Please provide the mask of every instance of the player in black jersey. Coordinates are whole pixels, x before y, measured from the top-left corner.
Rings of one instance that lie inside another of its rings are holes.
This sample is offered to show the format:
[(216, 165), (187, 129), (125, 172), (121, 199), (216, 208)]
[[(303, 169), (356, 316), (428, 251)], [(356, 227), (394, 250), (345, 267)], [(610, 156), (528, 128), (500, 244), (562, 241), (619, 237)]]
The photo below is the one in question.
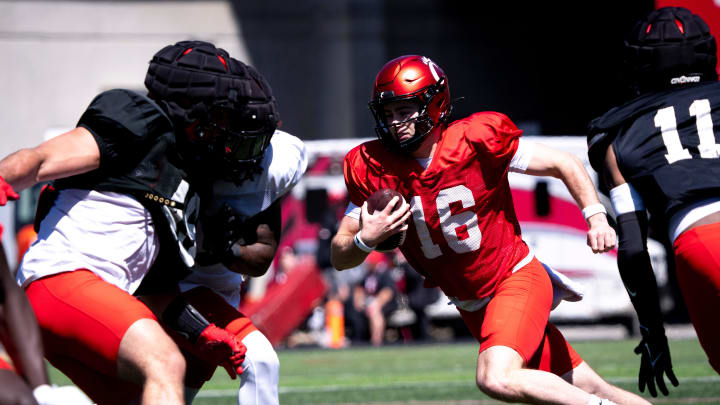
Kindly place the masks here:
[[(183, 403), (183, 382), (185, 363), (180, 352), (145, 305), (132, 296), (153, 263), (163, 260), (180, 268), (193, 266), (195, 246), (194, 223), (197, 217), (198, 199), (191, 185), (201, 185), (218, 177), (239, 183), (252, 174), (252, 170), (278, 125), (275, 103), (258, 71), (230, 57), (226, 52), (205, 41), (186, 41), (165, 47), (152, 58), (146, 78), (147, 96), (123, 89), (110, 90), (97, 96), (81, 117), (75, 129), (32, 148), (18, 151), (0, 161), (0, 202), (15, 196), (9, 191), (25, 189), (39, 181), (56, 180), (52, 188), (42, 194), (38, 218), (38, 240), (26, 253), (16, 279), (25, 289), (42, 329), (47, 358), (100, 404), (135, 402), (173, 404)], [(245, 349), (235, 337), (184, 308), (177, 311), (175, 322), (199, 326), (185, 332), (200, 350), (226, 360), (231, 373), (240, 372)]]
[(644, 391), (645, 384), (653, 396), (657, 395), (655, 385), (667, 396), (664, 374), (676, 387), (678, 383), (674, 375), (658, 299), (657, 287), (646, 246), (648, 217), (646, 211), (663, 225), (673, 245), (678, 281), (693, 324), (712, 367), (720, 374), (720, 331), (716, 312), (720, 305), (720, 143), (720, 85), (716, 71), (716, 42), (704, 21), (685, 8), (668, 7), (654, 11), (637, 23), (625, 42), (627, 74), (638, 96), (624, 105), (612, 109), (590, 123), (588, 140), (590, 161), (608, 187), (617, 218), (619, 239), (618, 264), (621, 276), (640, 320), (642, 340), (635, 352), (641, 355), (639, 390)]

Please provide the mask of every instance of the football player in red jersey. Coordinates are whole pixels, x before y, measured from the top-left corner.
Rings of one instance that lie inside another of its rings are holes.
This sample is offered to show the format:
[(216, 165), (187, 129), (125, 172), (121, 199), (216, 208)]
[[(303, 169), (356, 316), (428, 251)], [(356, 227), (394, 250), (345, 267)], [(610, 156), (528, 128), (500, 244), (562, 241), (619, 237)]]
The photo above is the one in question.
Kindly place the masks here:
[[(548, 322), (554, 291), (549, 275), (522, 239), (513, 204), (507, 175), (510, 170), (536, 175), (549, 175), (562, 179), (581, 208), (589, 226), (587, 242), (595, 253), (606, 252), (615, 246), (615, 233), (608, 223), (591, 181), (579, 160), (571, 155), (520, 139), (522, 133), (505, 115), (494, 112), (482, 112), (448, 124), (451, 104), (447, 77), (440, 67), (426, 57), (409, 54), (392, 60), (381, 69), (376, 78), (370, 108), (376, 120), (378, 140), (367, 142), (349, 151), (344, 160), (345, 181), (352, 201), (332, 243), (332, 262), (340, 270), (359, 265), (380, 241), (407, 228), (406, 240), (400, 249), (412, 267), (426, 276), (428, 286), (439, 286), (456, 306), (467, 326), (480, 344), (476, 380), (478, 387), (491, 397), (510, 402), (566, 404), (648, 404), (642, 398), (611, 385), (598, 376), (567, 343), (556, 327)], [(369, 214), (365, 200), (380, 188), (391, 188), (400, 192), (407, 201), (392, 200), (384, 210)]]
[(720, 374), (720, 328), (717, 324), (717, 309), (720, 305), (720, 162), (720, 141), (720, 86), (716, 69), (716, 42), (707, 25), (699, 16), (681, 7), (668, 7), (653, 11), (637, 23), (624, 42), (626, 74), (635, 93), (634, 98), (591, 122), (588, 137), (590, 162), (607, 185), (617, 219), (619, 238), (618, 267), (640, 320), (642, 340), (635, 351), (641, 355), (639, 386), (642, 392), (646, 384), (652, 396), (656, 396), (655, 383), (663, 394), (668, 394), (663, 375), (678, 386), (674, 375), (658, 299), (657, 286), (647, 249), (648, 217), (645, 210), (664, 227), (668, 240), (673, 243), (677, 280), (697, 335), (713, 369)]

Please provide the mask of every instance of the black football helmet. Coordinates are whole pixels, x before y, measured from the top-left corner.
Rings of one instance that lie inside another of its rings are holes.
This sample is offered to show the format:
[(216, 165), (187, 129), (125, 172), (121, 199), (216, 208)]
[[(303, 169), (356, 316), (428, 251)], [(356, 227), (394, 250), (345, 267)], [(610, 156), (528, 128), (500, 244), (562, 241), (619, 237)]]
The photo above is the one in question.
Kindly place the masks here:
[(144, 82), (151, 97), (155, 99), (167, 113), (175, 125), (179, 135), (178, 143), (184, 158), (189, 159), (189, 166), (194, 172), (232, 181), (238, 184), (260, 172), (259, 163), (277, 127), (279, 118), (276, 103), (269, 85), (263, 76), (255, 69), (231, 57), (225, 50), (203, 41), (184, 41), (165, 47), (153, 56)]
[(701, 17), (682, 7), (665, 7), (651, 12), (643, 19), (638, 21), (624, 42), (624, 63), (627, 76), (635, 90), (639, 94), (650, 91), (667, 89), (679, 85), (704, 81), (716, 81), (718, 77), (716, 70), (717, 59), (716, 52), (716, 42), (707, 25)]

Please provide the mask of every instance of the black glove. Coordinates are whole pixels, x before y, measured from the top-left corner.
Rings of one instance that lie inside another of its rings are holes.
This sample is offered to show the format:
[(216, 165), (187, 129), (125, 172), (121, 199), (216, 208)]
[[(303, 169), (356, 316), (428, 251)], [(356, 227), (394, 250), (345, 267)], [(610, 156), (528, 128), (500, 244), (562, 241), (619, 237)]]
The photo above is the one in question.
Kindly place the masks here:
[(232, 247), (242, 236), (242, 230), (243, 220), (240, 214), (238, 214), (227, 204), (223, 204), (217, 212), (210, 216), (206, 216), (201, 219), (203, 238), (203, 247), (210, 255), (215, 263), (220, 262), (229, 256), (232, 256)]
[(664, 381), (663, 374), (665, 374), (672, 384), (677, 387), (679, 383), (672, 369), (671, 357), (666, 336), (663, 329), (651, 331), (641, 325), (641, 329), (642, 339), (639, 344), (634, 350), (635, 353), (641, 355), (641, 362), (638, 380), (640, 392), (644, 392), (646, 384), (649, 392), (653, 397), (657, 397), (657, 392), (655, 386), (656, 383), (661, 392), (667, 397), (668, 391)]

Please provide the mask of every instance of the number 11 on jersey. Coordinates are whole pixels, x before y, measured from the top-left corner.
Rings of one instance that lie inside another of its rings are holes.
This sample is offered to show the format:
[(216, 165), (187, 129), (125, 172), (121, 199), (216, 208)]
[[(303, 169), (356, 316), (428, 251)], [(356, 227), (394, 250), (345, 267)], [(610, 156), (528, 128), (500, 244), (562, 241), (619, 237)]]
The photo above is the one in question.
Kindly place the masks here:
[[(715, 143), (715, 139), (711, 114), (711, 107), (708, 99), (694, 100), (689, 109), (689, 114), (695, 117), (696, 121), (696, 127), (699, 140), (698, 148), (701, 158), (718, 158), (719, 145)], [(670, 164), (680, 160), (692, 158), (687, 148), (683, 148), (677, 128), (676, 116), (674, 107), (670, 106), (658, 110), (654, 118), (655, 126), (661, 129), (663, 142), (668, 152), (665, 156)]]

